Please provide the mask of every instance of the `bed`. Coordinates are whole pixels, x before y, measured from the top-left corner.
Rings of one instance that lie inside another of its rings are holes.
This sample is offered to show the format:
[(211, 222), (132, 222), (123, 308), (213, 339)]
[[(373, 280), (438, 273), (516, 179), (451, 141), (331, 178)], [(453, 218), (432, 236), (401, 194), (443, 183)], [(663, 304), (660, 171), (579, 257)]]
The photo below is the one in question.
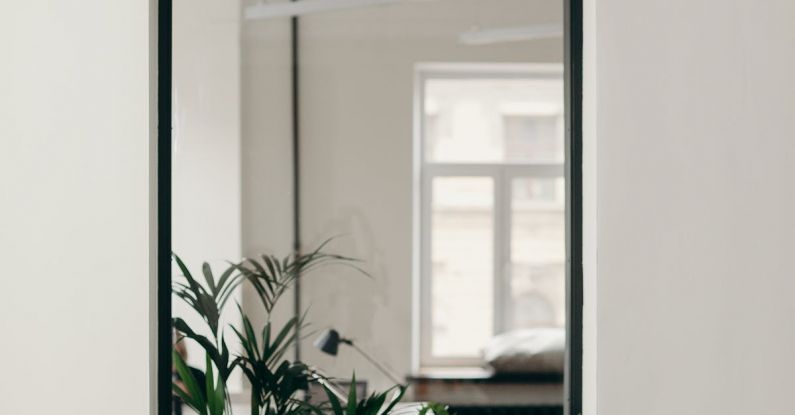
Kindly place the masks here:
[(565, 348), (565, 330), (556, 328), (513, 331), (497, 336), (484, 348), (483, 355), (486, 366), (478, 368), (426, 368), (409, 378), (416, 401), (433, 401), (447, 404), (458, 415), (492, 414), (507, 415), (519, 414), (536, 415), (557, 415), (563, 413), (563, 375)]

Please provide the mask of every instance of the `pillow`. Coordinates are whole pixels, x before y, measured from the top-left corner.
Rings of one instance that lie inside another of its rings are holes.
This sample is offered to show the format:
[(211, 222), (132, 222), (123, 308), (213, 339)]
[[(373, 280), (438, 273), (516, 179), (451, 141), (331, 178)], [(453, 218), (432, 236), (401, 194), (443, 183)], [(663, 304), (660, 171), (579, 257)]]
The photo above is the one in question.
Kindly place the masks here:
[(559, 328), (541, 328), (539, 329), (526, 329), (513, 331), (501, 334), (491, 339), (484, 349), (484, 360), (494, 369), (496, 374), (555, 373), (564, 373), (565, 345), (565, 329)]

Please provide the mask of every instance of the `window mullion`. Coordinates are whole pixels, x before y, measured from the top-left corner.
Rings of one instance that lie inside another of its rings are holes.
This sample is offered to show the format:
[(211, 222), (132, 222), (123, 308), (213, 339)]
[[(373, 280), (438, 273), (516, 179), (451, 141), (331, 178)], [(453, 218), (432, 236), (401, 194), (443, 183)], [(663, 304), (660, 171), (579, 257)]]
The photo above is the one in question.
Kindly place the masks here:
[(433, 195), (431, 189), (431, 185), (434, 177), (427, 168), (423, 168), (420, 175), (420, 255), (420, 288), (419, 292), (420, 298), (420, 360), (425, 362), (432, 360), (432, 306), (431, 239), (431, 216)]
[(502, 172), (501, 185), (503, 189), (502, 203), (500, 212), (502, 217), (503, 231), (502, 238), (503, 236), (502, 264), (503, 268), (502, 279), (502, 298), (501, 307), (503, 310), (503, 330), (506, 331), (510, 328), (508, 324), (512, 319), (512, 312), (513, 308), (512, 301), (511, 283), (512, 279), (512, 234), (513, 230), (512, 217), (512, 176), (507, 169)]
[(503, 332), (507, 329), (506, 325), (508, 308), (507, 303), (509, 299), (507, 295), (507, 253), (510, 248), (509, 233), (509, 225), (506, 221), (506, 201), (509, 196), (509, 190), (506, 185), (507, 176), (504, 168), (496, 168), (492, 176), (494, 181), (494, 200), (493, 213), (494, 217), (493, 248), (494, 271), (493, 276), (493, 295), (494, 301), (493, 308), (494, 318), (493, 329), (495, 335)]

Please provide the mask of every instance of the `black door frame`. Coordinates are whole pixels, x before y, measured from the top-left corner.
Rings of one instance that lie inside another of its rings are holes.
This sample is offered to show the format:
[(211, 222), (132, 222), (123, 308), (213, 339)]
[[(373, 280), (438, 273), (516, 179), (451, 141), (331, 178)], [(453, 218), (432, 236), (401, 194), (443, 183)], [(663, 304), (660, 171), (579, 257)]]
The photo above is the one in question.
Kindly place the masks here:
[(566, 215), (567, 237), (566, 291), (568, 312), (565, 389), (566, 397), (564, 411), (566, 415), (582, 415), (583, 321), (583, 174), (582, 164), (583, 158), (582, 141), (583, 43), (583, 0), (564, 0), (564, 47), (565, 87), (566, 145), (566, 198), (567, 204)]
[(158, 415), (171, 415), (173, 411), (172, 404), (172, 341), (171, 316), (172, 312), (171, 297), (171, 248), (172, 242), (171, 227), (172, 138), (172, 0), (158, 0), (157, 17), (157, 103), (158, 107), (157, 116), (157, 214), (157, 331), (157, 407)]
[[(582, 378), (583, 348), (582, 325), (583, 320), (582, 183), (582, 103), (583, 19), (582, 0), (564, 0), (564, 50), (567, 166), (566, 171), (567, 201), (567, 300), (568, 307), (567, 330), (568, 335), (566, 359), (567, 364), (565, 414), (570, 415), (580, 415), (582, 411)], [(157, 406), (159, 415), (171, 415), (172, 396), (171, 265), (171, 155), (172, 69), (172, 0), (158, 0), (157, 31), (157, 55), (158, 63), (157, 86), (158, 93), (157, 186), (157, 223), (158, 227), (157, 244), (157, 336)]]

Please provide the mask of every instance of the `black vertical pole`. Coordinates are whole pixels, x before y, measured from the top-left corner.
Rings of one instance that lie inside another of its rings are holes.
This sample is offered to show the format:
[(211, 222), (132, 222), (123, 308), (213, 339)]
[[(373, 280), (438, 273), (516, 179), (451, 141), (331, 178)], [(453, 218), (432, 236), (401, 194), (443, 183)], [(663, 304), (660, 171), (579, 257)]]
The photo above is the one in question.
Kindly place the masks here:
[(582, 98), (583, 46), (583, 19), (582, 0), (564, 0), (564, 38), (566, 145), (567, 149), (566, 166), (567, 204), (567, 282), (568, 324), (566, 391), (567, 400), (565, 411), (566, 415), (580, 415), (582, 411), (583, 317), (583, 245), (582, 212), (583, 203), (582, 192)]
[[(300, 215), (301, 211), (300, 198), (300, 122), (299, 55), (299, 23), (298, 16), (291, 16), (291, 62), (292, 138), (293, 166), (293, 231), (294, 235), (293, 250), (296, 255), (301, 254), (301, 238)], [(294, 317), (301, 318), (301, 279), (299, 274), (294, 283)], [(296, 326), (295, 361), (301, 361), (301, 342), (300, 327)]]
[(172, 0), (158, 0), (158, 43), (157, 104), (158, 108), (157, 117), (157, 263), (157, 397), (158, 414), (163, 415), (172, 415), (172, 370), (171, 289), (171, 166), (172, 159), (171, 148), (171, 121), (172, 57)]

